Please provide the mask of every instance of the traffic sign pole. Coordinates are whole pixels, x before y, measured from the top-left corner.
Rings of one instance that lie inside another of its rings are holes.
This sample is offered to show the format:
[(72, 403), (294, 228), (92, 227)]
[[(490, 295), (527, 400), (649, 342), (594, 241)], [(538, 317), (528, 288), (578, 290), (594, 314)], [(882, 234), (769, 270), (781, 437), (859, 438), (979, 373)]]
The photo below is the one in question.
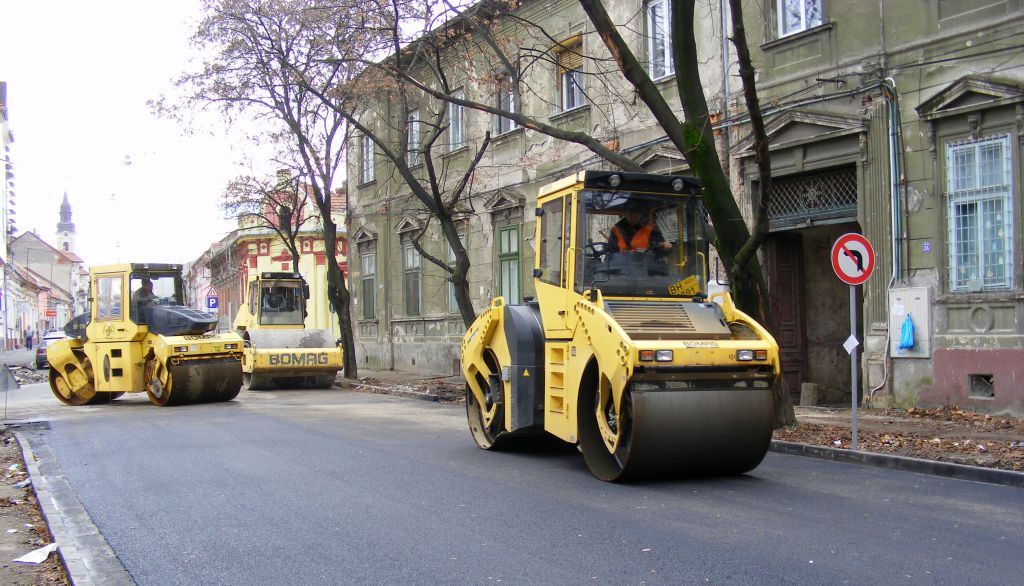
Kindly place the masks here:
[[(852, 438), (851, 449), (858, 452), (858, 377), (857, 344), (851, 344), (853, 347), (850, 353), (851, 359), (851, 428)], [(851, 338), (856, 339), (857, 312), (856, 293), (857, 286), (850, 284), (850, 324)]]
[(858, 395), (859, 387), (858, 348), (860, 344), (857, 335), (857, 301), (856, 288), (869, 278), (874, 268), (874, 251), (870, 243), (863, 235), (856, 233), (848, 233), (839, 237), (832, 247), (831, 260), (833, 268), (838, 278), (849, 285), (850, 293), (850, 336), (844, 345), (851, 358), (851, 431), (852, 437), (851, 448), (855, 451), (859, 450), (858, 435)]

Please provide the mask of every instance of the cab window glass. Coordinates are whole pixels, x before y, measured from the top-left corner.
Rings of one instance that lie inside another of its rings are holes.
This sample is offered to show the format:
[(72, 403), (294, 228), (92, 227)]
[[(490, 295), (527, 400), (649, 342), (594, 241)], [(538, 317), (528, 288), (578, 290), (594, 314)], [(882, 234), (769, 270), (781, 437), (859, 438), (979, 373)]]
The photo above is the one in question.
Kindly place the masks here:
[(557, 285), (561, 285), (561, 270), (563, 243), (563, 199), (557, 199), (541, 205), (543, 215), (539, 218), (541, 226), (539, 253), (539, 267), (541, 271), (539, 279), (544, 282)]
[(111, 277), (98, 277), (96, 280), (96, 297), (97, 319), (120, 319), (122, 315), (122, 278), (119, 276)]
[(153, 324), (153, 308), (162, 305), (183, 305), (183, 289), (180, 276), (174, 273), (132, 272), (129, 282), (130, 298), (130, 317), (133, 322), (143, 324)]
[(258, 309), (259, 293), (259, 283), (254, 281), (250, 284), (249, 291), (248, 305), (250, 314), (256, 315)]
[(266, 325), (301, 325), (304, 321), (303, 311), (304, 305), (303, 292), (298, 282), (275, 282), (264, 288), (260, 312), (260, 323)]
[(578, 213), (579, 225), (575, 290), (580, 291), (596, 287), (606, 295), (637, 297), (701, 297), (705, 295), (707, 243), (703, 235), (704, 214), (700, 201), (695, 197), (661, 196), (620, 191), (594, 191), (583, 191), (581, 209)]

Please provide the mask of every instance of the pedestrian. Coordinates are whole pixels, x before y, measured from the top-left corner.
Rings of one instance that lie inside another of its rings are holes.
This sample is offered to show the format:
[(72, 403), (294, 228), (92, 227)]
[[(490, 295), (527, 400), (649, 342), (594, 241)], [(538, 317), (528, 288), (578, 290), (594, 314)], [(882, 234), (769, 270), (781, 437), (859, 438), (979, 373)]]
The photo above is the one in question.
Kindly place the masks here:
[(31, 329), (28, 329), (25, 334), (25, 343), (28, 350), (31, 350), (33, 346), (33, 333)]

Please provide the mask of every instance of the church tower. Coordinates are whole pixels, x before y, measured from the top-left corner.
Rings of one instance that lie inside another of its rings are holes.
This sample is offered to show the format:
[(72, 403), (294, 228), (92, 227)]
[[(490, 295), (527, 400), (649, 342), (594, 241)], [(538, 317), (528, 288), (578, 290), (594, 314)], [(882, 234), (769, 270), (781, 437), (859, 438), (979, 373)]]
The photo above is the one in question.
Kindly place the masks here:
[(60, 221), (57, 225), (56, 241), (58, 250), (65, 252), (74, 252), (75, 248), (75, 227), (71, 220), (71, 207), (68, 200), (68, 196), (65, 190), (63, 201), (60, 207)]

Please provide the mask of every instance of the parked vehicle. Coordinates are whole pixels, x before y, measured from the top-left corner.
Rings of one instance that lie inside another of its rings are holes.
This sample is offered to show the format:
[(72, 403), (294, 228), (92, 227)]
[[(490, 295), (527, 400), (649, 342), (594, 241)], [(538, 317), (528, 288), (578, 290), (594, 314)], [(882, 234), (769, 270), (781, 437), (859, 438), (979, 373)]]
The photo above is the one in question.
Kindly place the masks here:
[(35, 365), (36, 369), (45, 369), (48, 365), (46, 354), (46, 349), (52, 342), (68, 337), (61, 331), (50, 331), (45, 334), (35, 350)]

